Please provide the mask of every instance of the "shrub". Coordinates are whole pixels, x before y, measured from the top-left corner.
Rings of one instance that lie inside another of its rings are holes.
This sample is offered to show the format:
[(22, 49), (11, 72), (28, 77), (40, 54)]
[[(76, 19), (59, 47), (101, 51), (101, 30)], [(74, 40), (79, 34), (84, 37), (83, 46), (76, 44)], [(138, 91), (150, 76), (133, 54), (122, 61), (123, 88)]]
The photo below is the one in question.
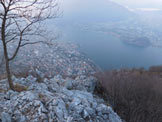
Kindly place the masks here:
[(98, 73), (97, 76), (103, 89), (103, 93), (104, 93), (114, 109), (121, 117), (123, 119), (127, 122), (162, 122), (162, 81), (161, 77), (157, 74), (153, 73), (150, 71), (146, 71), (142, 69), (134, 69), (130, 70), (125, 69), (121, 70), (115, 70), (102, 73)]
[(162, 66), (153, 66), (149, 68), (150, 73), (151, 72), (162, 73)]

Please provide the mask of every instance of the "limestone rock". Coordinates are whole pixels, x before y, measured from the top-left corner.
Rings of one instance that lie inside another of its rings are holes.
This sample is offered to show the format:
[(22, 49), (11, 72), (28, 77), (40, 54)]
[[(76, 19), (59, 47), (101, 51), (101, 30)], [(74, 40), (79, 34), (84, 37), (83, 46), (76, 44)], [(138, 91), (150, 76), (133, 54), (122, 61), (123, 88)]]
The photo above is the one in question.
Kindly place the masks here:
[(0, 109), (1, 121), (4, 122), (9, 122), (13, 121), (20, 122), (39, 122), (37, 121), (44, 122), (76, 122), (74, 121), (81, 122), (122, 122), (120, 118), (112, 109), (112, 108), (106, 105), (104, 100), (93, 94), (96, 82), (94, 77), (90, 76), (85, 76), (81, 75), (74, 79), (68, 78), (64, 78), (60, 75), (56, 75), (56, 76), (50, 79), (44, 78), (43, 82), (39, 83), (37, 82), (35, 77), (31, 76), (24, 78), (18, 78), (14, 77), (14, 82), (18, 84), (24, 85), (28, 87), (27, 91), (20, 92), (20, 93), (9, 90), (9, 91), (5, 93), (1, 93), (0, 105), (1, 111)]

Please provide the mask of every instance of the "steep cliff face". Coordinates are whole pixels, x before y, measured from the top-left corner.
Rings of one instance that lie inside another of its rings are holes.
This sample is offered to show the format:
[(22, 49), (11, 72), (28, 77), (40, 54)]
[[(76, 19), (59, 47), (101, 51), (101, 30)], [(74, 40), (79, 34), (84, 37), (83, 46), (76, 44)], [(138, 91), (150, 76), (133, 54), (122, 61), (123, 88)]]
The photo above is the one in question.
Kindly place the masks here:
[[(16, 58), (12, 63), (11, 61), (11, 69), (14, 74), (18, 74), (26, 71), (27, 70), (31, 72), (36, 72), (35, 69), (37, 69), (42, 72), (49, 77), (59, 74), (63, 76), (75, 77), (79, 75), (87, 75), (94, 74), (94, 73), (97, 69), (95, 65), (92, 60), (88, 58), (78, 50), (79, 46), (72, 43), (57, 41), (59, 42), (55, 42), (51, 43), (54, 45), (48, 46), (43, 44), (33, 45), (28, 46), (23, 48), (20, 52)], [(1, 75), (2, 70), (1, 68), (0, 73)], [(1, 56), (3, 55), (0, 55), (0, 58), (2, 58)]]

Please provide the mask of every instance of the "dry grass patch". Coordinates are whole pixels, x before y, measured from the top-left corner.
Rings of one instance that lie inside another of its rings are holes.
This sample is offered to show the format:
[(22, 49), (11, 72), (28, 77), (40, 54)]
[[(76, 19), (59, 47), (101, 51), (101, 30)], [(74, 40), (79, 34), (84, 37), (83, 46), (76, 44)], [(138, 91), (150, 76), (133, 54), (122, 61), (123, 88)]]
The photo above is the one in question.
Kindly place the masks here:
[(20, 85), (21, 84), (18, 84), (14, 85), (14, 90), (18, 92), (27, 91), (28, 87)]
[(7, 91), (1, 88), (0, 89), (0, 93), (5, 93)]

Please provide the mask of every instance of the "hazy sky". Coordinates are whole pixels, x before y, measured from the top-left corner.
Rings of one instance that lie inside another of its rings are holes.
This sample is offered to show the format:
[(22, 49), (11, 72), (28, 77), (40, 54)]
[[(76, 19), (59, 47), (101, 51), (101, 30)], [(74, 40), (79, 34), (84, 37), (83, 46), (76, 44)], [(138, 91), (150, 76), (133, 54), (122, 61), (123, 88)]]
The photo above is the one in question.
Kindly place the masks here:
[[(147, 8), (145, 7), (150, 8), (162, 8), (162, 0), (110, 0), (111, 1), (113, 1), (120, 4), (131, 7), (136, 8)], [(59, 0), (61, 1), (65, 4), (67, 5), (71, 4), (71, 6), (75, 5), (76, 7), (76, 3), (79, 7), (79, 4), (83, 4), (88, 2), (90, 4), (93, 2), (91, 1), (95, 2), (99, 1), (101, 2), (105, 1), (109, 1), (109, 0), (89, 0), (85, 0), (87, 2), (84, 2), (84, 0), (64, 0)]]
[(110, 1), (114, 1), (121, 4), (126, 5), (130, 7), (137, 7), (135, 8), (145, 7), (152, 8), (153, 7), (158, 8), (162, 8), (162, 0), (112, 0)]

